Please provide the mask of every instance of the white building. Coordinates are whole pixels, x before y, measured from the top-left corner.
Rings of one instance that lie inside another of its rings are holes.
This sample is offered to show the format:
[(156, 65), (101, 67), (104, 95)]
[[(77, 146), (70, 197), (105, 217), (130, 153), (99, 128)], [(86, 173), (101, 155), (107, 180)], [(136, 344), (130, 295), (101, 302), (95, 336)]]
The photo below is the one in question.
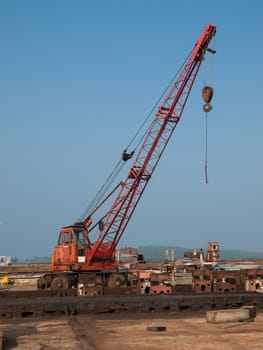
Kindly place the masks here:
[(7, 265), (12, 263), (12, 261), (11, 256), (0, 256), (0, 265)]

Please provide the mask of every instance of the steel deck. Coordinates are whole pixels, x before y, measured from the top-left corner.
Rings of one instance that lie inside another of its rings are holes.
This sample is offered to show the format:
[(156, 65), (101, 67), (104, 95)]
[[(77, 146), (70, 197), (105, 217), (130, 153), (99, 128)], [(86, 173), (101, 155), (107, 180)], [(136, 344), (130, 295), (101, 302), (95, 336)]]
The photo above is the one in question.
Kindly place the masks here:
[(194, 311), (240, 307), (246, 305), (254, 305), (259, 309), (263, 309), (263, 295), (256, 293), (229, 293), (213, 294), (169, 295), (143, 295), (125, 296), (121, 295), (101, 296), (92, 297), (86, 296), (73, 296), (67, 294), (68, 290), (60, 291), (60, 296), (54, 292), (52, 296), (47, 293), (28, 292), (24, 292), (14, 295), (14, 293), (6, 294), (0, 300), (0, 319), (9, 318), (42, 317), (57, 315), (69, 315), (92, 314), (118, 312), (156, 313), (160, 312), (179, 311)]

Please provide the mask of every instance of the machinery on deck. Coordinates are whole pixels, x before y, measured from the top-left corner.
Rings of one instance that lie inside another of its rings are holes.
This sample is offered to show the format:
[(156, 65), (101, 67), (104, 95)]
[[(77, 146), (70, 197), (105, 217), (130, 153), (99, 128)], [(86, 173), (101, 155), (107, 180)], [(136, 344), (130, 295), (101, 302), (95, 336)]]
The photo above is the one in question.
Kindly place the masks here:
[[(134, 277), (130, 272), (118, 270), (118, 263), (115, 256), (116, 247), (160, 159), (180, 119), (206, 51), (211, 51), (208, 46), (216, 31), (216, 27), (209, 24), (205, 28), (172, 84), (164, 100), (158, 107), (153, 120), (150, 125), (140, 146), (133, 163), (128, 172), (126, 179), (119, 184), (117, 196), (110, 208), (96, 224), (92, 224), (93, 213), (104, 204), (105, 199), (89, 212), (83, 220), (79, 220), (71, 226), (63, 227), (60, 232), (58, 243), (52, 253), (51, 271), (38, 280), (38, 289), (52, 288), (50, 289), (69, 288), (82, 284), (85, 288), (95, 286), (113, 287), (132, 286), (135, 282)], [(128, 153), (126, 149), (121, 156), (124, 163), (131, 158), (134, 152)], [(99, 230), (95, 241), (90, 240), (90, 232), (95, 229)]]

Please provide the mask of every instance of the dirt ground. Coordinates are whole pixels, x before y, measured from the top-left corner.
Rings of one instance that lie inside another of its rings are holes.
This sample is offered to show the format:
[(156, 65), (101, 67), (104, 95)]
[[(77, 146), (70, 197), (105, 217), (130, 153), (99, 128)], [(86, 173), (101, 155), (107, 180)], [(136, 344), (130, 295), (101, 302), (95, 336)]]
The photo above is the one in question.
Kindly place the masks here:
[[(84, 350), (154, 350), (160, 349), (171, 350), (186, 350), (190, 349), (201, 350), (209, 349), (216, 350), (258, 350), (263, 349), (263, 314), (258, 314), (254, 322), (242, 323), (227, 323), (215, 324), (207, 322), (205, 313), (170, 313), (164, 314), (116, 314), (82, 315), (63, 318), (16, 320), (9, 320), (1, 321), (0, 327), (3, 331), (3, 350), (18, 349), (51, 350), (55, 349)], [(165, 331), (148, 331), (148, 327), (165, 327)]]

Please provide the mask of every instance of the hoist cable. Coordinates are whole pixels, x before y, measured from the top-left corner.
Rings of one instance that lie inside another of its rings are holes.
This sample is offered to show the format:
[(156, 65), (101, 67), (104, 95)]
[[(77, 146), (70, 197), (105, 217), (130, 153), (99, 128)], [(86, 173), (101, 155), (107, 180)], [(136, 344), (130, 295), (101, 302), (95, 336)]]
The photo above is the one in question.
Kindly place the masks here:
[(108, 177), (105, 182), (98, 191), (88, 206), (84, 211), (78, 221), (82, 221), (86, 218), (88, 217), (89, 213), (93, 211), (96, 206), (97, 208), (98, 203), (100, 202), (111, 185), (120, 172), (124, 164), (124, 162), (120, 159), (119, 161), (112, 171)]
[[(108, 177), (105, 182), (98, 191), (88, 206), (84, 211), (78, 220), (78, 221), (82, 221), (89, 216), (89, 215), (99, 204), (111, 185), (118, 175), (123, 167), (125, 163), (121, 158)], [(188, 59), (191, 53), (189, 54), (177, 72), (169, 82), (167, 86), (157, 101), (154, 105), (137, 131), (130, 141), (125, 149), (127, 151), (131, 146), (134, 142), (154, 111), (169, 89), (177, 76)], [(135, 151), (139, 146), (141, 144), (147, 133), (147, 129), (137, 143), (133, 151)]]
[(206, 113), (205, 118), (205, 181), (207, 185), (208, 183), (208, 113)]
[[(209, 104), (211, 103), (206, 103), (202, 109), (206, 112), (205, 117), (205, 170), (205, 183), (208, 184), (208, 112), (212, 109), (212, 105)], [(213, 82), (213, 54), (216, 52), (215, 47), (215, 40), (214, 42), (214, 50), (211, 49), (210, 51), (212, 54), (210, 60), (210, 66), (208, 70), (208, 74), (207, 71), (206, 60), (204, 60), (204, 88), (206, 85), (206, 79), (209, 74), (208, 79), (210, 82), (212, 86)], [(210, 88), (209, 85), (208, 88)]]
[[(168, 84), (154, 105), (137, 131), (125, 149), (127, 150), (133, 143), (143, 128), (150, 117), (157, 107), (160, 102), (163, 98), (174, 81), (177, 75), (178, 75), (185, 63), (188, 59), (190, 55), (190, 52), (189, 54), (176, 73), (169, 82)], [(135, 146), (134, 150), (136, 150), (142, 142), (145, 137), (147, 133), (147, 130), (146, 130)]]
[(206, 57), (204, 57), (204, 58), (203, 62), (204, 60), (203, 65), (203, 70), (204, 74), (202, 75), (204, 75), (203, 86), (206, 86)]
[[(214, 64), (214, 60), (213, 56), (215, 55), (212, 55), (211, 60), (211, 65), (210, 69), (211, 75), (211, 81), (212, 85), (214, 81), (214, 67), (213, 69)], [(213, 49), (215, 53), (216, 51), (216, 38), (214, 37), (211, 43), (213, 45)]]

